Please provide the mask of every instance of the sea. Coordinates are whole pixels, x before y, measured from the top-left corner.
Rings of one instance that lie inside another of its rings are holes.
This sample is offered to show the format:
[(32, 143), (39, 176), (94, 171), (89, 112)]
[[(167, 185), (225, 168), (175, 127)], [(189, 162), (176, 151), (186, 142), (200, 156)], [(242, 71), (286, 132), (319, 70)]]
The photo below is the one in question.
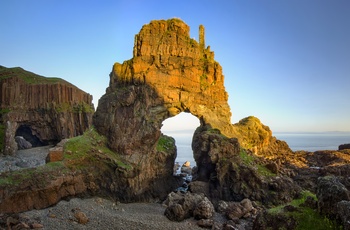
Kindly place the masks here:
[[(339, 145), (343, 144), (350, 143), (350, 132), (277, 132), (272, 135), (281, 140), (286, 141), (289, 146), (293, 151), (297, 151), (302, 150), (313, 152), (319, 150), (337, 150)], [(193, 155), (191, 145), (192, 141), (193, 131), (180, 131), (168, 132), (164, 134), (171, 136), (175, 139), (177, 148), (177, 157), (175, 161), (182, 165), (184, 162), (189, 161), (192, 167), (196, 165)]]

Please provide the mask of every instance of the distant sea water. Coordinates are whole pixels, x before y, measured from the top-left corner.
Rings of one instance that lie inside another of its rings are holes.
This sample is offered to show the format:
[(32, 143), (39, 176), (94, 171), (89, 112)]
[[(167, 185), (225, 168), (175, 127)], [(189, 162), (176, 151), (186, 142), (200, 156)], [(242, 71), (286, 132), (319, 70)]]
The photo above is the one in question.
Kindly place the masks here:
[[(290, 148), (294, 151), (303, 150), (311, 152), (319, 150), (337, 150), (339, 145), (343, 144), (350, 143), (350, 132), (331, 132), (309, 133), (291, 133), (277, 132), (272, 134), (277, 138), (281, 140), (286, 141)], [(175, 161), (181, 165), (188, 160), (191, 164), (191, 167), (195, 166), (196, 164), (194, 160), (191, 146), (193, 134), (193, 132), (185, 131), (176, 131), (165, 133), (166, 135), (171, 136), (175, 139), (177, 148), (177, 157)]]
[(303, 150), (313, 152), (319, 150), (337, 150), (339, 145), (343, 144), (350, 143), (350, 132), (317, 132), (311, 133), (313, 132), (307, 133), (289, 133), (277, 132), (272, 134), (278, 139), (286, 141), (290, 148), (294, 151)]

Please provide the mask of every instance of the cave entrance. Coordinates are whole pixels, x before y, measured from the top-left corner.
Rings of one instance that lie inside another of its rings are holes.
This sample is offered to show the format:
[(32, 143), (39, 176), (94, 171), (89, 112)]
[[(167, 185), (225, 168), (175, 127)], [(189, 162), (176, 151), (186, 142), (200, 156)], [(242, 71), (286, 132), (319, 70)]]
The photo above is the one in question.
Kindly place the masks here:
[(185, 162), (189, 161), (191, 170), (196, 164), (193, 156), (192, 143), (193, 134), (196, 129), (200, 124), (199, 119), (191, 114), (186, 112), (183, 112), (175, 116), (167, 119), (163, 121), (161, 131), (164, 135), (170, 136), (174, 138), (177, 149), (177, 156), (175, 160), (174, 174), (181, 174), (181, 167)]
[(15, 136), (21, 136), (27, 141), (31, 143), (32, 147), (38, 147), (47, 145), (47, 144), (43, 142), (34, 134), (33, 133), (31, 127), (27, 125), (20, 125), (16, 131)]

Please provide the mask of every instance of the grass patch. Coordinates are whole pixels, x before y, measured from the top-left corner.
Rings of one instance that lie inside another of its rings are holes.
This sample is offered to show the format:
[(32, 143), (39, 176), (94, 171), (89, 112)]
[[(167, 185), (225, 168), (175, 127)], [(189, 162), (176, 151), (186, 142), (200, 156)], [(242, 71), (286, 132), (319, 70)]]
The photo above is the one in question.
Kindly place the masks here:
[(40, 181), (41, 184), (44, 185), (49, 182), (53, 177), (54, 179), (54, 175), (59, 175), (63, 172), (67, 172), (68, 171), (63, 162), (52, 162), (36, 168), (34, 168), (24, 169), (5, 173), (0, 176), (0, 186), (21, 186), (27, 183), (30, 183), (30, 181)]
[[(311, 197), (315, 200), (317, 200), (316, 195), (308, 191), (303, 191), (301, 194), (301, 198), (295, 199), (286, 205), (282, 205), (272, 208), (267, 211), (272, 215), (281, 214), (292, 217), (297, 221), (297, 225), (296, 229), (298, 230), (319, 229), (317, 230), (340, 229), (344, 229), (340, 226), (334, 221), (330, 219), (325, 216), (320, 215), (317, 211), (312, 209), (309, 207), (305, 207), (301, 205), (306, 201), (307, 197)], [(284, 206), (291, 205), (297, 207), (297, 211), (289, 212), (284, 212)]]
[(88, 104), (83, 102), (79, 104), (70, 105), (72, 104), (66, 103), (61, 103), (57, 105), (54, 107), (55, 111), (59, 113), (62, 112), (68, 112), (79, 113), (83, 112), (88, 113), (92, 113), (94, 112), (94, 108)]
[(166, 152), (175, 148), (175, 139), (173, 138), (162, 134), (159, 139), (156, 147), (157, 151), (162, 151)]
[(267, 168), (265, 166), (258, 163), (257, 163), (256, 159), (253, 155), (249, 155), (246, 150), (242, 148), (239, 154), (240, 158), (245, 165), (249, 166), (256, 167), (258, 174), (267, 177), (271, 177), (276, 176), (276, 174), (272, 172)]
[(240, 154), (239, 155), (243, 163), (247, 165), (251, 165), (253, 164), (255, 159), (254, 158), (252, 155), (248, 155), (248, 154), (245, 149), (241, 149), (240, 152)]
[(14, 77), (18, 77), (24, 81), (28, 84), (53, 84), (63, 82), (63, 83), (67, 83), (67, 82), (60, 78), (52, 77), (44, 77), (31, 72), (25, 70), (19, 67), (11, 68), (7, 68), (3, 67), (1, 68), (0, 69), (0, 79), (4, 79)]
[(272, 172), (267, 168), (263, 165), (258, 164), (257, 166), (257, 170), (260, 176), (261, 175), (262, 175), (266, 177), (271, 177), (276, 176), (276, 174)]
[[(83, 135), (72, 138), (66, 143), (64, 147), (65, 157), (66, 163), (71, 167), (75, 167), (81, 169), (92, 166), (90, 164), (101, 160), (118, 166), (127, 169), (131, 168), (131, 166), (122, 160), (119, 155), (111, 150), (107, 146), (107, 141), (105, 136), (99, 135), (95, 129), (91, 128), (90, 130), (86, 131)], [(86, 163), (82, 162), (88, 162)]]

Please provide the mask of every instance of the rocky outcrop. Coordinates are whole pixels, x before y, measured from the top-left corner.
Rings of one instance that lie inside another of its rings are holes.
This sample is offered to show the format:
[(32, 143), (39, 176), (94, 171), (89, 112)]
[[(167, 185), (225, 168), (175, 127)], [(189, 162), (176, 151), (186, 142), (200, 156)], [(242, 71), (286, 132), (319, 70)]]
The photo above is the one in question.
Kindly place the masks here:
[[(0, 185), (0, 213), (16, 213), (36, 209), (40, 209), (48, 207), (55, 204), (63, 198), (71, 196), (76, 196), (86, 192), (88, 188), (85, 183), (85, 176), (82, 174), (58, 175), (58, 172), (52, 172), (48, 175), (43, 175), (37, 174), (37, 178), (33, 178), (33, 180), (23, 180), (21, 185), (4, 186)], [(22, 176), (27, 172), (23, 172)]]
[(337, 211), (337, 206), (338, 202), (340, 202), (344, 200), (346, 201), (350, 201), (350, 193), (347, 189), (336, 177), (332, 176), (328, 176), (324, 177), (320, 177), (318, 180), (317, 196), (318, 200), (318, 209), (321, 214), (323, 214), (327, 215), (331, 217), (336, 217)]
[(193, 217), (199, 220), (202, 219), (209, 219), (213, 216), (215, 211), (213, 205), (204, 194), (195, 194), (189, 192), (185, 194), (181, 193), (177, 193), (171, 192), (168, 196), (164, 203), (167, 207), (164, 214), (169, 220), (176, 221), (181, 221), (187, 218)]
[(246, 198), (255, 201), (259, 201), (263, 204), (278, 204), (290, 201), (299, 194), (300, 188), (292, 179), (286, 176), (282, 175), (277, 176), (266, 167), (266, 159), (262, 159), (247, 150), (241, 149), (237, 138), (229, 138), (221, 134), (219, 130), (206, 127), (199, 127), (195, 132), (193, 139), (192, 148), (194, 152), (194, 157), (197, 163), (198, 171), (198, 180), (203, 181), (208, 183), (209, 191), (209, 196), (215, 205), (219, 200), (236, 201), (240, 201)]
[(239, 121), (238, 123), (234, 124), (234, 135), (239, 141), (242, 147), (251, 151), (257, 155), (262, 156), (269, 159), (279, 159), (283, 160), (284, 157), (293, 153), (286, 142), (276, 139), (276, 137), (272, 136), (272, 132), (268, 126), (262, 124), (260, 120), (256, 117), (250, 116)]
[(94, 109), (92, 102), (92, 96), (84, 92), (73, 85), (59, 78), (46, 78), (24, 70), (20, 68), (10, 68), (0, 67), (0, 86), (1, 90), (0, 101), (0, 118), (1, 126), (0, 133), (1, 153), (7, 155), (13, 154), (18, 149), (13, 136), (22, 136), (33, 145), (33, 147), (52, 143), (56, 143), (65, 138), (81, 135), (92, 123), (92, 116)]
[(350, 144), (341, 144), (343, 145), (339, 145), (338, 150), (350, 149)]

